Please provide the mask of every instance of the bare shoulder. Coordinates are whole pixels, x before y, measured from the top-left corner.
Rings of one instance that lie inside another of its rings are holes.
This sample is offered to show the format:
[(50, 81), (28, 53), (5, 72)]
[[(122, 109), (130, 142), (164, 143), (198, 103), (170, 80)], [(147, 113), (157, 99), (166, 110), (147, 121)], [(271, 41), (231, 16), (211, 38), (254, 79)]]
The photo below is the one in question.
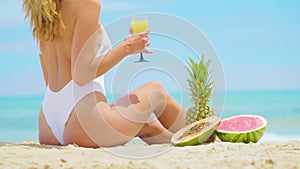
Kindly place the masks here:
[(67, 0), (71, 2), (69, 3), (72, 3), (72, 7), (74, 12), (74, 14), (81, 15), (83, 15), (87, 13), (92, 13), (99, 14), (99, 13), (101, 9), (101, 4), (99, 0), (79, 0), (75, 1), (71, 0)]

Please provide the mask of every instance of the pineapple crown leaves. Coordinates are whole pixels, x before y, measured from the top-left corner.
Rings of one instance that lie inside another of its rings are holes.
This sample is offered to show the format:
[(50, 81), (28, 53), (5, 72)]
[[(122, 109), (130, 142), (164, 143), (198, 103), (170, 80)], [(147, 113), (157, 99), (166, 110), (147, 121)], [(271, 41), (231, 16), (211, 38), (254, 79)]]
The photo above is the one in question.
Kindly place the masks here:
[(190, 77), (187, 81), (189, 85), (190, 94), (192, 97), (192, 102), (196, 105), (194, 106), (201, 105), (206, 105), (209, 101), (209, 100), (212, 96), (212, 91), (214, 87), (214, 81), (211, 79), (210, 74), (212, 71), (209, 72), (208, 70), (211, 62), (210, 59), (205, 63), (204, 55), (203, 54), (200, 62), (196, 62), (190, 58), (189, 57), (189, 62), (188, 66), (190, 67), (185, 66), (187, 71), (188, 71)]

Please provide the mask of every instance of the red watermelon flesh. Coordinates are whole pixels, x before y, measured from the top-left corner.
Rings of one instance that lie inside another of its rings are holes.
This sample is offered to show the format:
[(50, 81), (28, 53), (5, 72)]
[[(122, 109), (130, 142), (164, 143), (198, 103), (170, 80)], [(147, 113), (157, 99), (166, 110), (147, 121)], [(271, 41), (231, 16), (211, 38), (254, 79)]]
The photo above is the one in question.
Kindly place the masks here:
[(254, 116), (238, 116), (236, 117), (231, 119), (223, 120), (218, 127), (218, 130), (222, 130), (232, 132), (242, 132), (254, 130), (259, 128), (266, 124), (261, 119), (261, 118)]

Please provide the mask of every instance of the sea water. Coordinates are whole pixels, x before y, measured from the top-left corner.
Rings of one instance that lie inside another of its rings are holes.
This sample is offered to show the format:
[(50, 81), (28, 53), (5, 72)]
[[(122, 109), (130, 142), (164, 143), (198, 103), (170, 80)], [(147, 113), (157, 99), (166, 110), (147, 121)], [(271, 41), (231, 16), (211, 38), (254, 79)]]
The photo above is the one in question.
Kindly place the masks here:
[[(224, 110), (221, 117), (224, 118), (240, 114), (253, 114), (260, 115), (266, 118), (268, 125), (266, 132), (261, 142), (272, 141), (279, 140), (277, 141), (288, 140), (300, 140), (300, 90), (298, 91), (262, 91), (240, 92), (229, 92), (226, 94), (226, 98)], [(18, 143), (25, 141), (38, 141), (38, 115), (43, 97), (39, 96), (30, 97), (26, 96), (22, 96), (18, 97), (0, 97), (0, 141)], [(190, 104), (189, 98), (185, 98), (181, 103), (186, 107)], [(180, 102), (180, 95), (174, 93), (173, 96), (176, 100)], [(109, 102), (111, 102), (113, 98), (109, 97)]]
[(300, 140), (300, 90), (291, 90), (287, 91), (260, 91), (238, 92), (232, 92), (227, 94), (225, 109), (223, 114), (223, 118), (228, 117), (235, 115), (242, 114), (254, 114), (263, 116), (267, 120), (268, 124), (266, 132), (261, 141), (263, 142), (268, 141), (296, 140)]

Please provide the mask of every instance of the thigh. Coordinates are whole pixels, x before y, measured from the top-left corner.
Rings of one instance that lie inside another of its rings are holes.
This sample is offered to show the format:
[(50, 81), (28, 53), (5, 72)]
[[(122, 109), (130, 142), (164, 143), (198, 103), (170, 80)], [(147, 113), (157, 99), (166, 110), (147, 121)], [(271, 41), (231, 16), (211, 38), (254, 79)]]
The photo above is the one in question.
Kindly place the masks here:
[(163, 96), (163, 93), (155, 85), (157, 84), (152, 82), (146, 84), (115, 101), (111, 106), (105, 102), (97, 102), (93, 96), (89, 95), (85, 97), (76, 105), (75, 110), (78, 120), (82, 128), (91, 140), (99, 146), (107, 147), (114, 146), (126, 143), (138, 134), (151, 115), (151, 114), (157, 106), (158, 103)]
[(59, 145), (61, 145), (55, 137), (52, 131), (45, 118), (42, 108), (41, 109), (39, 115), (39, 119), (38, 123), (39, 129), (39, 142), (42, 144)]
[(162, 87), (158, 82), (152, 81), (147, 83), (132, 91), (128, 94), (116, 100), (112, 103), (112, 106), (117, 106), (128, 107), (130, 106), (136, 110), (140, 112), (146, 112), (144, 111), (151, 112), (158, 111), (158, 108), (159, 109), (163, 110), (165, 105), (166, 105), (167, 99), (166, 95)]
[[(76, 109), (73, 110), (76, 114), (76, 117), (82, 129), (91, 140), (96, 144), (101, 147), (108, 147), (125, 144), (138, 134), (137, 133), (142, 129), (144, 123), (137, 122), (133, 120), (128, 119), (127, 115), (129, 114), (134, 116), (135, 113), (131, 106), (126, 107), (113, 105), (110, 105), (105, 102), (97, 102), (90, 96), (84, 98), (76, 105)], [(143, 119), (148, 119), (151, 113), (151, 112), (141, 114)]]

